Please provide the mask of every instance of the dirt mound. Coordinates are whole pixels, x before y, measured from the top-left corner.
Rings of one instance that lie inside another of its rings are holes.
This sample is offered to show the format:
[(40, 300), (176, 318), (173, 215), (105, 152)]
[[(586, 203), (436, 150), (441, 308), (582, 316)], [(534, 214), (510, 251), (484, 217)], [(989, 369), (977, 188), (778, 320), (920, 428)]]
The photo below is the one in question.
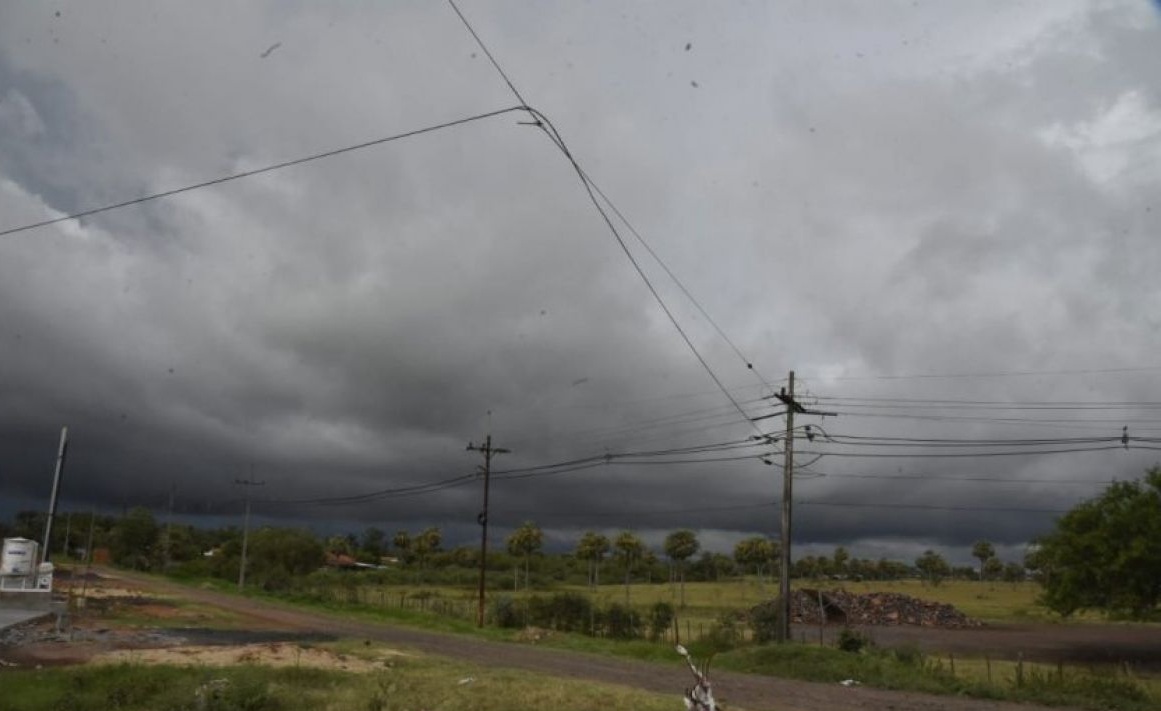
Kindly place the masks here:
[[(884, 626), (909, 625), (925, 627), (956, 628), (981, 627), (983, 623), (968, 617), (953, 606), (948, 604), (924, 600), (900, 593), (876, 592), (859, 594), (840, 590), (823, 591), (810, 589), (802, 589), (791, 592), (791, 622), (806, 624), (830, 623), (834, 624)], [(777, 605), (776, 600), (758, 606)]]

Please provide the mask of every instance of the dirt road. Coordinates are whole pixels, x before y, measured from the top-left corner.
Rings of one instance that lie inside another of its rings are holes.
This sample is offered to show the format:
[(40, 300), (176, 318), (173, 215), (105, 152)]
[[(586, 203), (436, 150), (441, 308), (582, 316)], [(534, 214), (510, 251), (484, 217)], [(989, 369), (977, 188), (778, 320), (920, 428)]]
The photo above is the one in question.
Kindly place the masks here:
[[(688, 671), (681, 667), (676, 656), (672, 667), (528, 645), (495, 642), (379, 624), (356, 622), (328, 615), (171, 583), (120, 571), (102, 571), (109, 576), (121, 578), (136, 587), (228, 610), (267, 628), (368, 639), (416, 651), (471, 661), (481, 665), (524, 669), (549, 675), (623, 685), (656, 692), (677, 694), (690, 683)], [(789, 680), (717, 671), (712, 675), (719, 700), (729, 707), (741, 707), (750, 711), (1027, 711), (1042, 710), (1046, 707), (927, 695)]]

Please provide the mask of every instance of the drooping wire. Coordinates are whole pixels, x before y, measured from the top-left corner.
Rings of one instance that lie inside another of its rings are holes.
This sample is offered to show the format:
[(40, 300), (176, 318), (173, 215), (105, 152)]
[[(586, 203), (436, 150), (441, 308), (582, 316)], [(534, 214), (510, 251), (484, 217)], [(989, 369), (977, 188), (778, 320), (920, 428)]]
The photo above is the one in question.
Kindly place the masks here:
[(503, 69), (453, 0), (447, 0), (476, 43), (486, 55), (522, 106), (534, 119), (534, 124), (544, 132), (571, 164), (591, 202), (624, 253), (660, 307), (702, 367), (747, 423), (760, 433), (764, 434), (729, 391), (702, 355), (670, 309), (634, 255), (597, 197), (594, 185), (569, 149), (558, 129), (543, 113), (533, 108), (527, 103)]
[(522, 105), (474, 115), (357, 144), (306, 156), (181, 187), (78, 212), (55, 218), (11, 228), (0, 231), (0, 237), (131, 206), (232, 181), (364, 149), (394, 141), (429, 133), (525, 109)]

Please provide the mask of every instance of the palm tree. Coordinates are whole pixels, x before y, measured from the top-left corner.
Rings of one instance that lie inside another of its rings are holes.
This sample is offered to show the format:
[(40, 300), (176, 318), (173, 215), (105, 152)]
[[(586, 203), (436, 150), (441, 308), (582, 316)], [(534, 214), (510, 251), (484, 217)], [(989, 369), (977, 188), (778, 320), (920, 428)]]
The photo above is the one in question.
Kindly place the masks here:
[(589, 585), (594, 588), (599, 585), (599, 572), (600, 564), (609, 551), (611, 545), (607, 537), (592, 531), (588, 531), (582, 537), (578, 543), (575, 554), (577, 558), (588, 561), (589, 567)]
[(991, 558), (995, 557), (995, 550), (993, 544), (986, 540), (979, 540), (974, 543), (972, 550), (972, 556), (980, 561), (980, 580), (983, 581), (985, 576), (985, 563)]
[(634, 534), (629, 531), (622, 531), (615, 540), (613, 545), (616, 550), (616, 556), (623, 564), (625, 571), (625, 589), (626, 605), (630, 604), (630, 587), (633, 562), (640, 558), (645, 549), (643, 542)]
[(510, 535), (506, 542), (509, 553), (515, 556), (523, 556), (525, 564), (525, 590), (527, 591), (529, 584), (529, 577), (530, 557), (541, 549), (543, 538), (543, 532), (534, 522), (527, 521)]
[(699, 551), (700, 545), (694, 532), (685, 529), (676, 531), (667, 536), (664, 543), (665, 554), (677, 565), (680, 582), (680, 607), (685, 608), (684, 581), (684, 569), (686, 561)]

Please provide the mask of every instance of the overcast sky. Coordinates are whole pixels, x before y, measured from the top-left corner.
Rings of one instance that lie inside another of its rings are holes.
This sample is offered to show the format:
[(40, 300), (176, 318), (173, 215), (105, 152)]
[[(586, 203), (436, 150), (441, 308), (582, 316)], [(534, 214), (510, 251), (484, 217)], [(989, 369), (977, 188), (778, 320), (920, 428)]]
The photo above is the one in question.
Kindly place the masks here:
[[(794, 368), (803, 401), (841, 416), (800, 418), (832, 435), (973, 440), (1086, 437), (1161, 437), (1161, 277), (1161, 12), (1149, 2), (1001, 2), (541, 3), (464, 0), (461, 7), (524, 97), (555, 124), (575, 157), (742, 354), (742, 358), (622, 224), (622, 237), (699, 354), (749, 417), (775, 412), (768, 397)], [(742, 441), (758, 433), (715, 384), (618, 245), (566, 159), (524, 113), (509, 114), (0, 239), (0, 510), (45, 505), (60, 426), (71, 428), (64, 508), (164, 507), (171, 487), (184, 516), (227, 516), (239, 511), (237, 477), (266, 481), (253, 495), (277, 500), (351, 496), (470, 475), (483, 458), (464, 447), (493, 433), (499, 471), (612, 454)], [(446, 3), (22, 3), (0, 0), (0, 230), (512, 106), (518, 102)], [(1103, 481), (1136, 477), (1161, 456), (1146, 447), (1012, 457), (850, 457), (845, 454), (1010, 452), (1027, 444), (962, 448), (841, 445), (818, 438), (797, 448), (826, 454), (796, 478), (796, 543), (811, 552), (846, 545), (857, 554), (909, 557), (932, 545), (961, 560), (973, 539), (991, 538), (1009, 558)], [(492, 520), (499, 531), (532, 518), (560, 545), (586, 528), (633, 528), (653, 543), (674, 527), (696, 527), (709, 547), (725, 550), (742, 535), (776, 533), (781, 481), (780, 443), (660, 459), (728, 459), (695, 463), (618, 464), (494, 482)], [(475, 538), (479, 483), (344, 506), (261, 503), (263, 518), (330, 528), (443, 526), (452, 544)], [(780, 432), (781, 417), (757, 422), (762, 432)]]

